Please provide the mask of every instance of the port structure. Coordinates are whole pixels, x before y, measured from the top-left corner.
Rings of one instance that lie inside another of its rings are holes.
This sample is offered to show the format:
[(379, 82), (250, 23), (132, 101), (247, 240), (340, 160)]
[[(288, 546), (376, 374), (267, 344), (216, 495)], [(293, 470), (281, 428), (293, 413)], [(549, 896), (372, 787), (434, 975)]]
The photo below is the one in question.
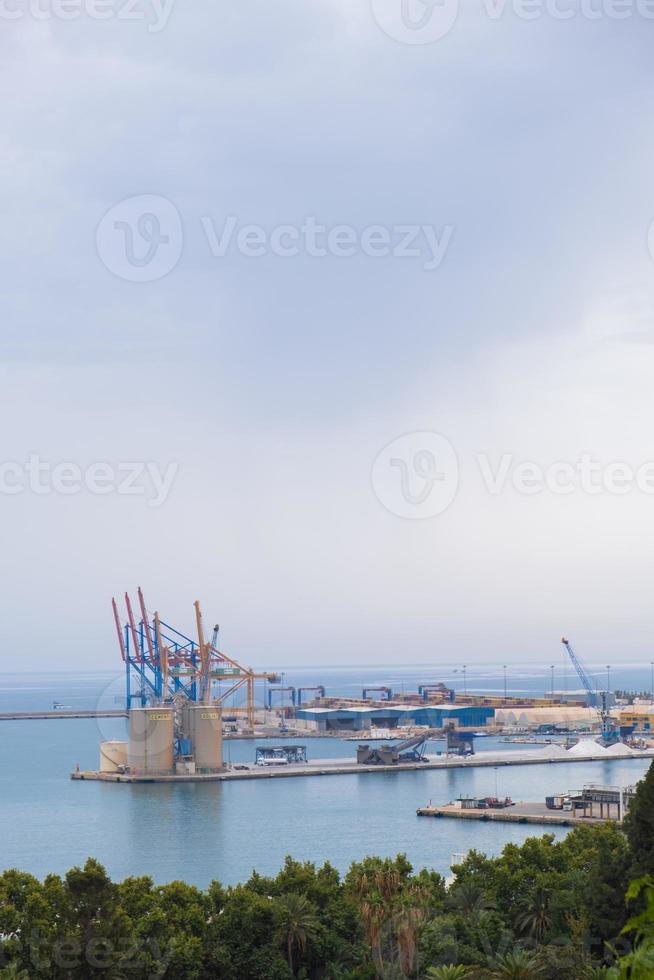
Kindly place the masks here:
[(390, 688), (383, 686), (376, 686), (374, 687), (367, 687), (362, 690), (362, 700), (369, 700), (368, 696), (370, 692), (376, 692), (381, 693), (382, 697), (379, 700), (392, 701), (392, 691)]
[(166, 703), (184, 701), (200, 704), (223, 704), (238, 691), (245, 688), (245, 706), (229, 708), (230, 713), (246, 715), (248, 727), (253, 728), (255, 721), (255, 681), (260, 680), (270, 683), (278, 683), (281, 675), (270, 672), (259, 673), (223, 653), (218, 646), (219, 626), (215, 625), (211, 640), (205, 640), (200, 601), (194, 603), (197, 634), (197, 640), (192, 639), (161, 619), (157, 611), (150, 620), (140, 586), (138, 592), (138, 608), (141, 616), (136, 618), (129, 594), (125, 592), (126, 622), (121, 622), (116, 599), (111, 599), (121, 658), (126, 670), (126, 708), (156, 706)]
[(290, 702), (292, 706), (296, 706), (296, 688), (292, 686), (269, 686), (267, 690), (267, 706), (270, 711), (273, 707), (273, 700), (275, 695), (281, 695), (281, 700), (278, 706), (283, 707), (288, 707), (284, 703), (284, 695), (289, 692), (290, 696)]
[(323, 685), (317, 685), (315, 686), (305, 686), (297, 688), (297, 696), (296, 703), (299, 708), (302, 704), (302, 696), (304, 692), (317, 692), (317, 699), (325, 698), (326, 690)]
[(455, 699), (455, 691), (441, 682), (422, 685), (418, 687), (418, 694), (422, 697), (424, 701), (428, 702), (435, 699), (441, 698), (443, 702), (447, 702), (454, 703)]
[(278, 704), (279, 707), (288, 707), (284, 703), (284, 695), (289, 692), (291, 707), (302, 707), (302, 695), (306, 692), (316, 692), (318, 698), (325, 698), (326, 688), (322, 685), (297, 687), (291, 686), (269, 686), (267, 690), (267, 708), (272, 711), (274, 698), (277, 694), (281, 696), (281, 700)]
[(609, 697), (609, 691), (598, 691), (592, 683), (583, 663), (572, 647), (569, 641), (564, 637), (560, 639), (567, 652), (588, 697), (588, 704), (596, 709), (601, 724), (602, 740), (607, 745), (620, 739), (616, 730), (616, 726), (610, 714)]

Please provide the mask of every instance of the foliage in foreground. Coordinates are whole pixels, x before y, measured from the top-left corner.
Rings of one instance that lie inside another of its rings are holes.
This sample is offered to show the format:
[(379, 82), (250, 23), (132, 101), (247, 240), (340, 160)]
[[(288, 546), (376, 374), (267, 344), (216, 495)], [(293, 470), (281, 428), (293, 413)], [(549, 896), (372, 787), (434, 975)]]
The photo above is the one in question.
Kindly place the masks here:
[(393, 860), (370, 857), (352, 865), (343, 879), (329, 863), (321, 867), (288, 859), (274, 879), (254, 873), (245, 884), (227, 888), (214, 881), (205, 891), (179, 881), (160, 886), (145, 876), (114, 883), (94, 859), (60, 877), (52, 874), (43, 881), (12, 869), (0, 876), (0, 978), (16, 980), (127, 980), (215, 980), (401, 980), (405, 977), (440, 980), (650, 980), (654, 977), (654, 877), (645, 876), (652, 855), (649, 799), (654, 797), (654, 767), (642, 785), (625, 834), (612, 824), (577, 828), (561, 841), (549, 835), (506, 846), (500, 858), (489, 858), (473, 850), (456, 870), (456, 880), (449, 890), (439, 873), (423, 870), (415, 872), (403, 854)]

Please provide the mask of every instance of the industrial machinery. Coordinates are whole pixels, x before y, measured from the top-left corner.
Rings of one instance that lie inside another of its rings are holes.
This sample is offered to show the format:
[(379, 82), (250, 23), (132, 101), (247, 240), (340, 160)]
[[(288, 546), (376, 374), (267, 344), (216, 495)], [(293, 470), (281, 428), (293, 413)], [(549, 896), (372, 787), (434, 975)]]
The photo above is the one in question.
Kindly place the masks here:
[(296, 703), (296, 688), (292, 686), (269, 686), (267, 690), (267, 706), (270, 711), (273, 707), (273, 699), (276, 694), (281, 696), (281, 704), (277, 706), (286, 707), (288, 706), (284, 704), (284, 695), (289, 692), (290, 696), (290, 702), (294, 707)]
[(475, 754), (474, 743), (474, 738), (472, 734), (457, 731), (454, 727), (450, 725), (445, 729), (446, 741), (446, 755), (456, 755), (466, 757)]
[(455, 698), (455, 691), (439, 681), (438, 683), (422, 685), (418, 687), (418, 693), (425, 701), (429, 701), (433, 695), (438, 695), (442, 701), (454, 702)]
[(255, 754), (255, 764), (259, 766), (279, 764), (303, 763), (307, 762), (306, 745), (284, 745), (282, 746), (273, 746), (257, 747)]
[(588, 704), (596, 709), (600, 720), (603, 745), (609, 745), (619, 741), (619, 732), (614, 721), (610, 716), (608, 691), (598, 691), (592, 683), (582, 662), (566, 638), (562, 638), (561, 642), (565, 647), (578, 676), (588, 696)]
[(368, 696), (370, 692), (378, 692), (382, 694), (381, 700), (391, 701), (392, 697), (392, 691), (390, 688), (382, 686), (378, 686), (374, 687), (368, 687), (363, 689), (362, 694), (362, 700), (368, 700)]
[(121, 624), (116, 599), (111, 599), (121, 657), (126, 669), (126, 704), (128, 712), (136, 706), (143, 708), (181, 703), (222, 705), (238, 691), (245, 688), (245, 705), (230, 708), (230, 713), (245, 715), (250, 729), (255, 725), (255, 680), (278, 684), (280, 677), (277, 673), (257, 673), (221, 652), (218, 646), (219, 626), (214, 627), (211, 641), (205, 641), (200, 603), (194, 602), (198, 641), (193, 640), (162, 620), (157, 611), (151, 620), (146, 610), (143, 592), (138, 588), (140, 619), (136, 619), (129, 596), (125, 594), (127, 621)]
[(315, 685), (317, 686), (301, 687), (297, 687), (297, 705), (299, 708), (302, 704), (302, 696), (303, 692), (317, 692), (317, 698), (324, 698), (326, 693), (324, 685)]
[(384, 744), (378, 747), (372, 747), (367, 744), (358, 745), (357, 756), (357, 763), (369, 765), (396, 765), (400, 763), (417, 762), (426, 762), (426, 745), (428, 738), (428, 733), (423, 733), (412, 737), (396, 745)]

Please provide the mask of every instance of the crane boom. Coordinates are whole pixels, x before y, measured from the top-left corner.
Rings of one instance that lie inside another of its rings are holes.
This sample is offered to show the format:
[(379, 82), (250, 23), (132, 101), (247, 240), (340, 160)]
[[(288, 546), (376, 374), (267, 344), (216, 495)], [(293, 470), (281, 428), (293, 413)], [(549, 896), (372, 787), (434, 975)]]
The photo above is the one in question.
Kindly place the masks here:
[(569, 655), (571, 661), (587, 694), (593, 698), (598, 694), (594, 686), (593, 686), (583, 665), (566, 638), (562, 638), (561, 642), (565, 647)]
[(609, 705), (609, 691), (598, 692), (591, 682), (586, 670), (580, 659), (575, 653), (567, 638), (562, 638), (561, 642), (565, 647), (585, 690), (597, 712), (600, 720), (604, 745), (615, 740), (615, 726), (610, 716)]

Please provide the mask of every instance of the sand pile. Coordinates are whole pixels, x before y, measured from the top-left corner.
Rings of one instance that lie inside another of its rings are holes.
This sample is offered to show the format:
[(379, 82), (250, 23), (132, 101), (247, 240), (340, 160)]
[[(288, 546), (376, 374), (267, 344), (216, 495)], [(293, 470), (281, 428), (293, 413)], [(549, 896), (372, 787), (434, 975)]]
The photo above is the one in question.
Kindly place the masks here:
[(616, 743), (606, 748), (607, 755), (619, 757), (628, 757), (638, 754), (628, 746), (623, 743)]
[(551, 743), (538, 750), (538, 755), (546, 759), (560, 758), (567, 755), (567, 751), (562, 745), (555, 743)]
[(589, 757), (598, 758), (607, 755), (607, 749), (592, 739), (583, 739), (576, 744), (570, 749), (566, 751), (569, 756), (580, 757)]

